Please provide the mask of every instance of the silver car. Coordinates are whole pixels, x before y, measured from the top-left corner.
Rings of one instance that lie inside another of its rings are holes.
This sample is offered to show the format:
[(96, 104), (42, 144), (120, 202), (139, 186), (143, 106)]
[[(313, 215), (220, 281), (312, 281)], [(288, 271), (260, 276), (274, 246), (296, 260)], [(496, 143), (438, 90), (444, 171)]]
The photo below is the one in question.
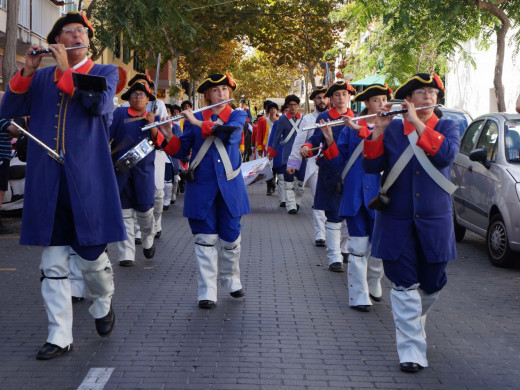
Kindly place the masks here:
[(509, 267), (520, 261), (520, 200), (520, 114), (493, 113), (478, 117), (471, 123), (461, 139), (461, 147), (451, 171), (452, 182), (459, 187), (453, 195), (455, 233), (457, 241), (461, 241), (467, 229), (485, 237), (488, 256), (494, 265), (502, 267)]

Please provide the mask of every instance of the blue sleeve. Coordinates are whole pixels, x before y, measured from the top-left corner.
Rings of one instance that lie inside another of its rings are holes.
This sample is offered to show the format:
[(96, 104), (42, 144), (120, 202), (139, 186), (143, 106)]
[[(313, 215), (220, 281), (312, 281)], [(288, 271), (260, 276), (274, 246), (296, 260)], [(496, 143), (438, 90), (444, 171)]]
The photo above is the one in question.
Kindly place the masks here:
[(91, 114), (99, 116), (109, 114), (113, 111), (113, 100), (118, 80), (118, 68), (114, 65), (104, 65), (99, 75), (105, 77), (107, 81), (107, 90), (101, 93), (94, 93), (86, 91), (78, 90), (75, 92), (73, 98), (81, 99), (82, 104)]
[(332, 164), (337, 165), (345, 165), (348, 160), (349, 154), (349, 150), (350, 136), (351, 130), (346, 125), (342, 130), (339, 137), (337, 144), (338, 151), (338, 155), (334, 158), (329, 160)]
[(277, 131), (278, 120), (276, 120), (273, 124), (273, 125), (270, 132), (267, 146), (272, 148), (273, 140), (274, 140), (274, 136)]

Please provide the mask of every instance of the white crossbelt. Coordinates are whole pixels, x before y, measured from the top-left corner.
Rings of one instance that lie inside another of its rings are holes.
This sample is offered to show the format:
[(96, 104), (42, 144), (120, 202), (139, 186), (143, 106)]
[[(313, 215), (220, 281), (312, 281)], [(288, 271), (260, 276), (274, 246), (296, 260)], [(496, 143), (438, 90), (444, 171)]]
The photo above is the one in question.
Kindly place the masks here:
[[(219, 154), (225, 169), (226, 175), (227, 180), (231, 180), (235, 178), (241, 171), (241, 158), (239, 167), (235, 170), (233, 170), (231, 162), (229, 156), (223, 143), (221, 139), (215, 136), (208, 136), (205, 140), (198, 152), (190, 164), (190, 169), (194, 170), (200, 163), (208, 151), (213, 142)], [(218, 117), (217, 123), (224, 124), (224, 122)]]
[(291, 138), (296, 131), (297, 131), (302, 118), (300, 117), (296, 122), (289, 120), (292, 124), (292, 128), (290, 132), (286, 138), (282, 141), (280, 143), (281, 145), (285, 145)]
[(364, 143), (363, 139), (358, 145), (353, 152), (346, 165), (342, 172), (341, 177), (342, 182), (343, 182), (347, 174), (355, 162), (361, 154), (363, 150)]

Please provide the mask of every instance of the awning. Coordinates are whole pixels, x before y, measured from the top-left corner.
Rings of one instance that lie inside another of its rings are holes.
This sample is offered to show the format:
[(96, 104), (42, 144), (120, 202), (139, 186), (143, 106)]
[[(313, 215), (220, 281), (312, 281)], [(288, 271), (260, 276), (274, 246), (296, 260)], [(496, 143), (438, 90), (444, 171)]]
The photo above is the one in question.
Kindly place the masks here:
[(356, 87), (359, 86), (367, 86), (369, 85), (378, 83), (379, 84), (384, 84), (386, 76), (384, 75), (378, 74), (374, 74), (374, 75), (367, 77), (357, 81), (351, 83), (351, 85)]

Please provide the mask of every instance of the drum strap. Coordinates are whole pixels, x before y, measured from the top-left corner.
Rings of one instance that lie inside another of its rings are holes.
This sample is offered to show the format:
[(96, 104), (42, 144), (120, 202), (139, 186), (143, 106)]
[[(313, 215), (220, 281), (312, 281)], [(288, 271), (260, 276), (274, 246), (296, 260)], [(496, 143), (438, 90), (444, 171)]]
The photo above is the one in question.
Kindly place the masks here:
[(296, 121), (288, 120), (290, 121), (292, 125), (292, 129), (291, 130), (287, 137), (282, 141), (279, 143), (282, 145), (284, 145), (289, 142), (289, 141), (293, 135), (297, 130), (302, 118), (301, 117)]

